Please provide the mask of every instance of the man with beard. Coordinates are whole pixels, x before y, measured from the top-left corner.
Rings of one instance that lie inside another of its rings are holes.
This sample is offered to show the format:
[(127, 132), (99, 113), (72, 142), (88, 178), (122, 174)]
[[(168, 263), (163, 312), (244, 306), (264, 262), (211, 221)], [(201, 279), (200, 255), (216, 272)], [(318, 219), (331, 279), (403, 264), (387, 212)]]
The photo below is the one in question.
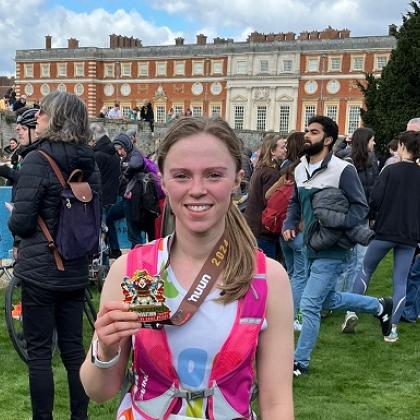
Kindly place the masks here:
[(321, 222), (315, 216), (312, 204), (314, 194), (326, 188), (338, 188), (348, 201), (349, 207), (339, 226), (334, 226), (335, 230), (346, 231), (364, 223), (369, 212), (364, 191), (354, 166), (334, 156), (332, 150), (334, 144), (338, 136), (338, 126), (332, 119), (322, 116), (314, 116), (309, 120), (304, 139), (304, 147), (305, 153), (295, 171), (295, 191), (289, 205), (286, 219), (283, 226), (283, 236), (286, 241), (293, 239), (298, 232), (299, 226), (302, 221), (308, 262), (308, 279), (300, 303), (300, 308), (302, 315), (302, 328), (295, 353), (294, 375), (298, 376), (308, 372), (310, 356), (318, 336), (320, 324), (320, 314), (322, 309), (331, 309), (348, 310), (353, 307), (357, 312), (368, 312), (379, 318), (384, 336), (391, 329), (390, 318), (392, 310), (392, 300), (371, 298), (366, 296), (361, 297), (350, 293), (335, 293), (335, 283), (342, 270), (349, 251), (335, 243), (316, 251), (309, 245), (314, 227)]

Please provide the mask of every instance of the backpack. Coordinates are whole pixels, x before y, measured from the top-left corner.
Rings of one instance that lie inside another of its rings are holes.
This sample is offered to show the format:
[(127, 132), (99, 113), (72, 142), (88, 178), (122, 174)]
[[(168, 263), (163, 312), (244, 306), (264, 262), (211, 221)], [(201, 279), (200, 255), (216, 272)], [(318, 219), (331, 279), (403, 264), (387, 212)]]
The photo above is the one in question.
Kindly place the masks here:
[(286, 217), (287, 210), (290, 198), (294, 188), (294, 184), (284, 184), (275, 190), (271, 195), (267, 201), (266, 207), (262, 213), (262, 219), (261, 219), (263, 227), (268, 231), (274, 234), (280, 234), (281, 232), (283, 223)]
[(99, 194), (92, 190), (88, 182), (82, 181), (83, 173), (80, 169), (75, 169), (70, 175), (66, 182), (62, 173), (54, 159), (45, 152), (40, 151), (41, 154), (49, 163), (60, 183), (63, 188), (60, 195), (61, 201), (61, 205), (55, 238), (53, 239), (45, 223), (42, 218), (38, 217), (38, 223), (41, 229), (48, 241), (48, 245), (53, 253), (57, 267), (60, 271), (64, 271), (62, 260), (71, 260), (85, 257), (99, 253), (100, 224), (101, 220), (100, 199)]

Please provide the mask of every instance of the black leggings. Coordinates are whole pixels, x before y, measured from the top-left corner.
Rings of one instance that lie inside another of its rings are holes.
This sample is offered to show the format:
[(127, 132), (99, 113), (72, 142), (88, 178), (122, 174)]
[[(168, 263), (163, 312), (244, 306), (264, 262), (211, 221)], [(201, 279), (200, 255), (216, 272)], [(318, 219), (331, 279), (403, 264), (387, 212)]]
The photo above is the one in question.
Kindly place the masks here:
[(40, 288), (23, 281), (22, 294), (23, 326), (28, 352), (29, 382), (32, 406), (33, 420), (52, 420), (52, 416), (54, 396), (54, 386), (51, 359), (52, 359), (52, 345), (53, 329), (57, 329), (59, 347), (62, 361), (67, 371), (70, 399), (71, 420), (86, 420), (89, 400), (84, 391), (79, 376), (79, 371), (85, 357), (83, 345), (83, 304), (85, 289), (80, 289), (73, 291), (53, 291)]

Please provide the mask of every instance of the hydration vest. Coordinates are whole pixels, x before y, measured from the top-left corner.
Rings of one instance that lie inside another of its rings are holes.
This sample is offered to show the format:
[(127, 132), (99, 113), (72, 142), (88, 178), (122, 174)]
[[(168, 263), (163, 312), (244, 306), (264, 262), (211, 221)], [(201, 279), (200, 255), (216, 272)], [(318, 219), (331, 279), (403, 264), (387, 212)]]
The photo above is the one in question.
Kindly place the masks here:
[[(124, 398), (118, 413), (117, 419), (122, 420), (140, 419), (155, 420), (166, 420), (171, 418), (171, 413), (177, 413), (182, 404), (182, 399), (193, 400), (197, 398), (207, 398), (207, 415), (210, 420), (252, 419), (253, 415), (250, 406), (251, 393), (254, 376), (254, 363), (260, 331), (265, 318), (267, 290), (265, 270), (265, 255), (260, 251), (256, 252), (256, 273), (246, 294), (238, 301), (236, 317), (231, 332), (214, 359), (208, 385), (205, 389), (194, 391), (183, 389), (172, 361), (172, 356), (165, 330), (141, 329), (133, 338), (134, 355), (133, 368), (135, 382), (131, 389), (129, 406)], [(147, 245), (133, 249), (128, 255), (127, 266), (127, 275), (131, 276), (136, 270), (143, 268), (154, 274), (158, 272), (158, 251), (162, 248), (164, 239), (159, 239)]]

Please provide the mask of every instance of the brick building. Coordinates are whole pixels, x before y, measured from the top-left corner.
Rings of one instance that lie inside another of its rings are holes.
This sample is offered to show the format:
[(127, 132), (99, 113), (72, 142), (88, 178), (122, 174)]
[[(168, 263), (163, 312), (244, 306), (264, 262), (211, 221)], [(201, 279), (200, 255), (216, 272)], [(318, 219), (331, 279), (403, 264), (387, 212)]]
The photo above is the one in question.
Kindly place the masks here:
[(179, 114), (189, 108), (194, 115), (222, 115), (236, 129), (288, 131), (303, 129), (308, 118), (315, 113), (323, 113), (337, 120), (341, 133), (351, 132), (360, 125), (360, 110), (364, 99), (354, 83), (364, 79), (364, 72), (374, 72), (379, 76), (396, 42), (394, 36), (350, 37), (350, 31), (328, 28), (321, 32), (261, 34), (256, 32), (250, 35), (246, 42), (235, 42), (231, 39), (215, 38), (211, 44), (205, 35), (197, 35), (196, 44), (185, 44), (184, 38), (177, 38), (172, 46), (143, 46), (141, 40), (117, 35), (110, 35), (110, 48), (80, 47), (77, 39), (68, 39), (68, 48), (52, 48), (51, 36), (45, 36), (45, 48), (38, 50), (17, 50), (16, 55), (16, 90), (18, 95), (26, 94), (29, 103), (57, 89), (73, 92), (86, 102), (90, 116), (97, 115), (103, 106), (110, 107), (117, 101), (127, 116), (129, 108), (140, 107), (146, 99), (152, 102), (157, 122), (164, 122), (171, 107)]

